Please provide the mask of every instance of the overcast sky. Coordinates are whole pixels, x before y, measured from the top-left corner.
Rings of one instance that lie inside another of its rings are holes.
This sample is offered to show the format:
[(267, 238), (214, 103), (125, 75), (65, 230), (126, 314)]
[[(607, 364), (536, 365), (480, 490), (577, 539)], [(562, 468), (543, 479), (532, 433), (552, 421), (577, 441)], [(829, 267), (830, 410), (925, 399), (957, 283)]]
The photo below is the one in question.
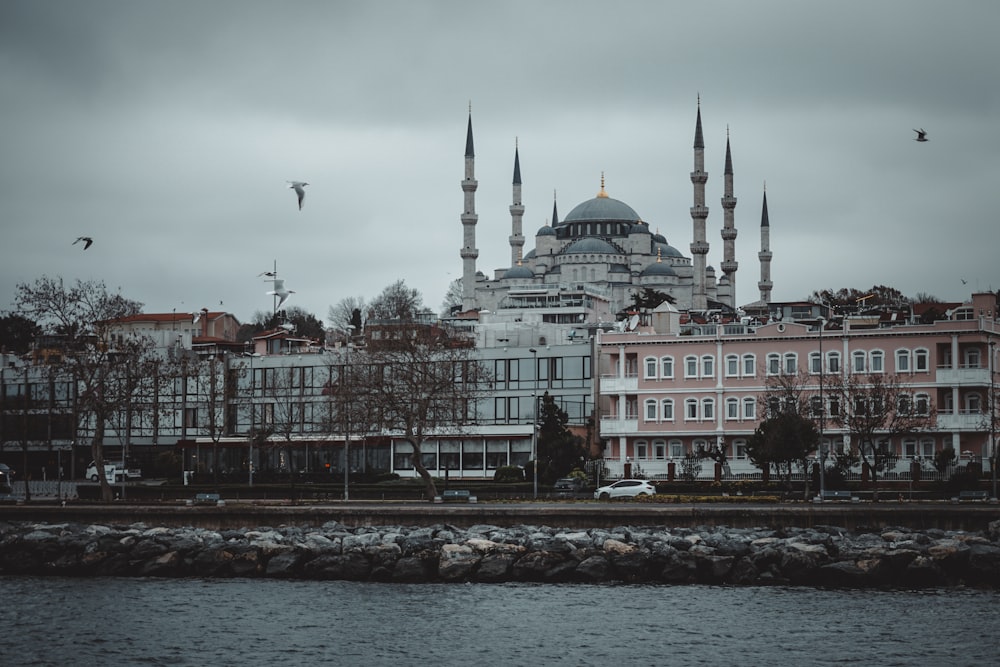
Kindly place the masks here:
[[(758, 300), (761, 198), (766, 183), (771, 229), (773, 300), (802, 300), (816, 289), (884, 285), (955, 302), (974, 291), (1000, 288), (997, 221), (1000, 183), (1000, 2), (972, 1), (544, 1), (102, 1), (2, 0), (0, 9), (0, 216), (3, 227), (0, 308), (10, 308), (16, 284), (46, 275), (101, 280), (154, 312), (227, 310), (244, 322), (272, 305), (258, 273), (276, 267), (294, 294), (289, 302), (325, 319), (328, 307), (346, 297), (372, 298), (399, 278), (422, 293), (426, 305), (438, 311), (449, 283), (461, 275), (463, 155), (470, 101), (476, 146), (478, 268), (488, 275), (510, 265), (511, 185), (515, 139), (519, 144), (527, 253), (551, 215), (554, 190), (561, 217), (598, 192), (603, 171), (608, 195), (626, 203), (690, 257), (694, 122), (700, 94), (706, 152), (709, 264), (722, 262), (722, 180), (728, 127), (735, 171), (738, 304)], [(302, 212), (286, 180), (309, 181)], [(81, 235), (94, 237), (90, 250), (71, 243)], [(927, 129), (929, 142), (916, 143), (913, 128)]]

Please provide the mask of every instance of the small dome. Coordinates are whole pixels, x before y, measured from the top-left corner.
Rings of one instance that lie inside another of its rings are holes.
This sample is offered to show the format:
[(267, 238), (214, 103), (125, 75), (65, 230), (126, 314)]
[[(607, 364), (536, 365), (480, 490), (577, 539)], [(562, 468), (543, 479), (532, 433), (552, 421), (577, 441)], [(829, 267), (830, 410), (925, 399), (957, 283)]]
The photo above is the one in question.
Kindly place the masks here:
[(562, 251), (562, 254), (603, 253), (601, 254), (621, 254), (621, 251), (609, 242), (603, 239), (596, 237), (584, 237), (574, 241), (566, 246)]
[(655, 255), (658, 251), (660, 257), (665, 258), (671, 257), (676, 258), (684, 258), (684, 255), (677, 249), (664, 242), (654, 243), (653, 252)]
[(529, 279), (534, 278), (534, 274), (532, 270), (525, 266), (522, 265), (513, 267), (505, 272), (503, 278), (506, 279)]
[(536, 237), (541, 236), (556, 236), (556, 232), (553, 227), (548, 225), (544, 225), (546, 226), (541, 227), (536, 234)]
[(641, 221), (630, 226), (629, 234), (651, 234), (648, 224), (646, 224)]
[(668, 243), (665, 237), (665, 236), (660, 233), (655, 233), (657, 234), (653, 234), (653, 241), (659, 243), (666, 244)]
[(676, 276), (675, 271), (667, 264), (660, 262), (654, 262), (643, 270), (640, 275), (643, 276)]
[(524, 255), (523, 259), (526, 260), (535, 258), (536, 254), (535, 249), (531, 249), (528, 253)]

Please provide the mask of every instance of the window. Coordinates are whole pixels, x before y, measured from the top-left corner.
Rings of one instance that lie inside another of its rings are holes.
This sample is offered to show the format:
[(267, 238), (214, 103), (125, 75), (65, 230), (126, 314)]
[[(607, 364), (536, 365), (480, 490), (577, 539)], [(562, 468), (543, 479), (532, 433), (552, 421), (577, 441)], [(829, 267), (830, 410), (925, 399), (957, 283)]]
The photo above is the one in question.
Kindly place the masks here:
[(966, 395), (965, 400), (965, 406), (967, 414), (978, 414), (982, 412), (982, 406), (980, 394), (972, 392)]
[(756, 375), (755, 362), (755, 354), (744, 354), (742, 358), (743, 368), (743, 377), (753, 377)]
[(819, 416), (823, 414), (823, 403), (822, 399), (818, 396), (812, 396), (810, 399), (810, 408), (812, 416)]
[(904, 349), (900, 349), (895, 352), (896, 373), (910, 373), (910, 355), (909, 350)]
[(738, 355), (727, 355), (725, 359), (726, 377), (738, 377), (740, 367)]
[(917, 372), (927, 372), (929, 365), (929, 354), (927, 349), (919, 349), (914, 351), (914, 370)]
[(852, 369), (854, 373), (863, 373), (866, 368), (866, 353), (863, 351), (855, 351), (852, 355)]
[(746, 447), (746, 440), (734, 440), (733, 446), (734, 458), (738, 460), (747, 460)]
[(840, 353), (835, 351), (827, 353), (827, 370), (831, 373), (840, 373)]
[(840, 404), (839, 400), (836, 396), (832, 396), (827, 400), (829, 416), (836, 417), (840, 415)]
[(635, 458), (641, 460), (646, 460), (648, 457), (648, 453), (647, 442), (643, 440), (635, 441)]
[(736, 398), (726, 398), (726, 420), (735, 420), (739, 419), (739, 400)]
[(787, 375), (795, 375), (797, 372), (797, 355), (794, 353), (786, 353), (784, 357), (784, 373)]
[(702, 377), (706, 378), (710, 378), (714, 377), (714, 357), (710, 355), (706, 355), (702, 357)]
[(685, 420), (696, 420), (698, 417), (698, 404), (697, 399), (691, 398), (685, 400)]
[(903, 454), (906, 459), (913, 459), (917, 457), (917, 444), (916, 440), (912, 439), (905, 439), (903, 442)]
[(923, 438), (920, 443), (920, 455), (924, 458), (933, 459), (935, 452), (934, 440), (931, 438)]
[(657, 361), (654, 357), (649, 357), (644, 360), (645, 374), (645, 379), (655, 379), (657, 376)]
[(817, 352), (813, 352), (809, 354), (809, 372), (812, 374), (818, 374), (822, 373), (822, 359), (821, 355)]
[(779, 375), (781, 368), (781, 356), (777, 353), (769, 353), (767, 356), (767, 375)]
[(669, 443), (669, 454), (670, 458), (678, 459), (684, 457), (684, 450), (683, 443), (679, 440), (671, 440)]
[(674, 361), (672, 356), (663, 356), (660, 361), (660, 378), (674, 378)]
[(756, 400), (752, 397), (747, 397), (743, 399), (743, 420), (752, 420), (756, 418)]
[(928, 394), (922, 393), (918, 393), (914, 398), (914, 410), (915, 414), (927, 416), (929, 413), (929, 409), (930, 399)]
[(902, 415), (907, 415), (911, 414), (912, 408), (912, 397), (907, 394), (899, 394), (897, 402), (897, 412)]
[(702, 419), (706, 421), (712, 420), (715, 418), (714, 413), (714, 398), (706, 398), (702, 400)]
[(882, 373), (884, 370), (884, 353), (881, 351), (872, 351), (870, 360), (871, 372), (874, 373)]
[(662, 460), (666, 459), (666, 445), (665, 441), (661, 440), (654, 440), (653, 443), (653, 454), (654, 458), (658, 460)]
[(697, 377), (698, 371), (698, 359), (694, 356), (687, 356), (685, 359), (685, 378), (693, 378)]
[(646, 399), (645, 404), (645, 421), (656, 421), (657, 415), (657, 401), (654, 399)]
[(674, 421), (674, 400), (669, 398), (663, 400), (661, 404), (661, 417), (663, 421)]
[(965, 350), (965, 367), (970, 368), (981, 368), (981, 356), (979, 348), (969, 348)]

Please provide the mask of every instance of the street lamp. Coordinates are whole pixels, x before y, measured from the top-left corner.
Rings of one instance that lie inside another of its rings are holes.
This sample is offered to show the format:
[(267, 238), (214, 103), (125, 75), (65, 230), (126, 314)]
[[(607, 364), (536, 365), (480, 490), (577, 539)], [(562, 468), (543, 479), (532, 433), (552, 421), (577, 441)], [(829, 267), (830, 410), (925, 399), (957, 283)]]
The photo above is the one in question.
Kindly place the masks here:
[(350, 421), (350, 409), (347, 402), (347, 392), (352, 389), (345, 380), (350, 368), (350, 355), (351, 339), (356, 326), (348, 324), (345, 328), (348, 337), (345, 347), (345, 360), (344, 373), (341, 378), (342, 392), (344, 397), (345, 417), (344, 477), (344, 500), (349, 501), (349, 459), (350, 437), (351, 426)]
[(820, 316), (819, 321), (820, 326), (819, 331), (819, 355), (820, 373), (819, 396), (820, 423), (819, 428), (819, 461), (820, 465), (819, 476), (820, 485), (819, 494), (820, 501), (822, 502), (825, 489), (825, 452), (823, 439), (824, 435), (825, 417), (824, 388), (825, 360), (823, 354), (823, 335), (826, 319)]
[(249, 435), (248, 471), (249, 477), (249, 486), (253, 487), (253, 474), (254, 470), (253, 457), (253, 449), (255, 421), (255, 406), (254, 401), (255, 395), (255, 391), (253, 362), (254, 358), (260, 356), (256, 352), (244, 353), (243, 355), (249, 357), (250, 381), (250, 409), (251, 417)]
[(995, 341), (990, 337), (988, 344), (989, 359), (988, 359), (990, 387), (990, 450), (992, 466), (992, 497), (994, 500), (998, 498), (997, 485), (997, 466), (1000, 461), (997, 455), (996, 436), (995, 432), (996, 428), (996, 401), (994, 375), (995, 365)]
[(533, 366), (534, 380), (533, 401), (532, 434), (531, 445), (533, 465), (533, 498), (537, 501), (538, 493), (538, 465), (537, 454), (538, 398), (537, 394), (538, 388), (538, 378), (537, 349), (533, 348), (528, 349), (533, 355)]

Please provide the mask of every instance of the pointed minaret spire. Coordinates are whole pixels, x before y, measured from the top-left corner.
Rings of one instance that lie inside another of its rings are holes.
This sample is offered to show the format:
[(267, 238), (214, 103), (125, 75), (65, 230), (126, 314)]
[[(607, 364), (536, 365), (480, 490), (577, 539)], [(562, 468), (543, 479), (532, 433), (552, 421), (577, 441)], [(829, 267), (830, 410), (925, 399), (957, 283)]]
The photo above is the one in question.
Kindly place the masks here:
[(693, 283), (691, 308), (695, 310), (706, 310), (708, 306), (706, 267), (706, 257), (709, 250), (709, 245), (706, 239), (706, 220), (708, 216), (708, 208), (705, 203), (705, 185), (709, 176), (704, 170), (704, 147), (700, 109), (700, 96), (699, 94), (696, 124), (694, 150), (694, 169), (690, 175), (693, 186), (694, 203), (690, 210), (693, 224), (693, 239), (690, 245), (693, 263)]
[(553, 193), (553, 208), (551, 220), (551, 226), (555, 227), (558, 222), (558, 218), (556, 196), (556, 191), (554, 188)]
[(721, 299), (727, 302), (730, 307), (736, 309), (736, 272), (738, 268), (738, 263), (735, 258), (735, 242), (737, 235), (734, 219), (734, 210), (738, 201), (733, 193), (733, 170), (728, 125), (727, 127), (726, 152), (724, 174), (724, 194), (721, 200), (724, 217), (724, 225), (721, 231), (724, 257), (720, 265), (723, 275), (723, 280), (728, 283), (729, 295), (720, 295)]
[(761, 236), (761, 249), (758, 255), (760, 263), (760, 281), (757, 283), (760, 291), (760, 301), (764, 303), (770, 303), (771, 297), (771, 292), (773, 285), (770, 274), (770, 265), (772, 257), (772, 253), (769, 247), (769, 224), (768, 209), (766, 195), (766, 181), (764, 187), (760, 230)]
[(519, 149), (517, 137), (515, 139), (515, 145), (514, 168), (512, 190), (512, 203), (509, 209), (511, 216), (512, 232), (509, 238), (512, 255), (512, 265), (519, 265), (525, 240), (522, 231), (524, 208), (522, 201), (522, 187), (519, 160)]
[(464, 208), (461, 218), (463, 229), (463, 246), (460, 252), (463, 262), (463, 299), (462, 304), (463, 310), (474, 310), (478, 308), (476, 296), (476, 260), (478, 256), (478, 250), (475, 246), (475, 228), (478, 221), (478, 216), (475, 211), (475, 195), (478, 185), (474, 172), (474, 161), (473, 138), (471, 119), (471, 103), (470, 101), (465, 157), (465, 169), (464, 178), (461, 185), (464, 196)]

